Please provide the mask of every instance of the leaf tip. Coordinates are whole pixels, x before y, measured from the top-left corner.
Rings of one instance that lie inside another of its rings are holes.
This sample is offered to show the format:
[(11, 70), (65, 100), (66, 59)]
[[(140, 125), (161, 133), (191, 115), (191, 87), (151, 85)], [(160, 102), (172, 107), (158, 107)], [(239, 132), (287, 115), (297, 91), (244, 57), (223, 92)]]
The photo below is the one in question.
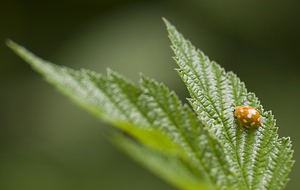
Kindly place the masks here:
[(27, 50), (22, 46), (10, 39), (6, 39), (5, 42), (8, 47), (15, 53), (24, 60), (30, 63), (27, 59), (31, 56), (33, 56), (33, 54)]
[(163, 22), (167, 25), (169, 22), (165, 17), (162, 17)]
[(10, 39), (6, 39), (5, 42), (5, 44), (11, 49), (15, 49), (18, 45), (19, 47), (19, 45)]
[(162, 17), (162, 19), (165, 24), (167, 28), (167, 30), (170, 30), (172, 26), (172, 24), (164, 17)]

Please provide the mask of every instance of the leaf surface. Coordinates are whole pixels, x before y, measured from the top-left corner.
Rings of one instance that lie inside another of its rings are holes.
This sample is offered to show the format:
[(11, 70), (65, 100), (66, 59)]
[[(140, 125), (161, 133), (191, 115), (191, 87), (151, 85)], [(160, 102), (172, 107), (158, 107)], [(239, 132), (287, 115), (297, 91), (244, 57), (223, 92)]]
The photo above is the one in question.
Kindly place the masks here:
[[(175, 27), (165, 20), (172, 44), (172, 48), (175, 54), (175, 59), (179, 67), (178, 72), (180, 76), (185, 83), (191, 95), (189, 102), (210, 134), (222, 147), (226, 162), (230, 164), (232, 176), (237, 182), (236, 189), (284, 189), (287, 180), (287, 176), (293, 164), (292, 157), (291, 143), (289, 138), (279, 138), (275, 124), (275, 120), (270, 111), (266, 112), (263, 108), (255, 94), (247, 92), (245, 85), (236, 75), (231, 72), (227, 72), (219, 65), (205, 56), (203, 52), (197, 49), (177, 31)], [(234, 107), (241, 105), (248, 105), (257, 108), (263, 119), (263, 125), (256, 129), (242, 130), (233, 113)], [(285, 159), (282, 158), (284, 153)]]

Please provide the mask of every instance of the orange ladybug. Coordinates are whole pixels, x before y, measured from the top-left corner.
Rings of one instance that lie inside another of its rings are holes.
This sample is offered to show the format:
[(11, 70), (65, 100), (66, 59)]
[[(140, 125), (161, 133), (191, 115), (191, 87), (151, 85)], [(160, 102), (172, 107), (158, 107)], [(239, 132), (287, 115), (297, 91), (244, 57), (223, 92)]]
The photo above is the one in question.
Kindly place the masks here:
[(249, 129), (252, 128), (256, 128), (260, 126), (261, 126), (262, 122), (262, 118), (259, 113), (256, 109), (250, 106), (246, 106), (242, 105), (244, 106), (239, 106), (235, 107), (234, 113), (238, 120), (241, 126), (243, 126)]

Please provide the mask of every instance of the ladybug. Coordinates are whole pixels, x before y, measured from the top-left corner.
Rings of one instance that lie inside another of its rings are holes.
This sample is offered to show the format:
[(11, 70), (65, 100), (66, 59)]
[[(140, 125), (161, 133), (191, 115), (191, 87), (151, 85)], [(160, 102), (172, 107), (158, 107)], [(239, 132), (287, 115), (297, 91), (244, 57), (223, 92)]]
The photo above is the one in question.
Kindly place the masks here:
[(246, 106), (242, 105), (244, 106), (239, 106), (235, 107), (234, 112), (234, 113), (238, 120), (241, 126), (242, 126), (248, 129), (256, 128), (260, 126), (261, 126), (262, 122), (262, 118), (256, 108), (254, 108), (250, 106)]

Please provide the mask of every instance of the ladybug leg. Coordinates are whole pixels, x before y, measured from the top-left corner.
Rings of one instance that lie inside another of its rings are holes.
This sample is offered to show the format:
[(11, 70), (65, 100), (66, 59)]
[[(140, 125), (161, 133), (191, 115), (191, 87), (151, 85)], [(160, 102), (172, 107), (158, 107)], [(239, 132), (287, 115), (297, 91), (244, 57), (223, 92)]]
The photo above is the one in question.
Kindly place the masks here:
[(245, 127), (240, 127), (240, 132), (244, 132), (246, 130)]
[(241, 126), (240, 128), (240, 132), (248, 132), (250, 129), (244, 126)]

